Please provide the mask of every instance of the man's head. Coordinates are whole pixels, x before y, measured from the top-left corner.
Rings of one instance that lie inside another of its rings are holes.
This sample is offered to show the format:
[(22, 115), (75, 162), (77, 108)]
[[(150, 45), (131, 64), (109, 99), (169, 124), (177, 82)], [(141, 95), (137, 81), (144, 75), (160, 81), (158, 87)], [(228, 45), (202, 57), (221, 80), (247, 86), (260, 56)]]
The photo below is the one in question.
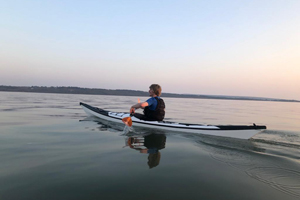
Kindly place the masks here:
[(153, 90), (154, 94), (158, 96), (162, 95), (161, 94), (162, 89), (161, 89), (160, 85), (156, 84), (152, 84), (149, 88), (151, 89), (149, 90)]

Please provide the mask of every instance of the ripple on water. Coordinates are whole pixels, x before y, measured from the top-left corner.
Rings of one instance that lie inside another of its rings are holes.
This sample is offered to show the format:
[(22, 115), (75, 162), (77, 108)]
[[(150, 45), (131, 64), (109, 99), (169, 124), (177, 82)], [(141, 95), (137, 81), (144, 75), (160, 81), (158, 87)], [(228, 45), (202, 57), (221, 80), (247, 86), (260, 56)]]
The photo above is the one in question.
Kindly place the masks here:
[(246, 171), (247, 174), (251, 177), (255, 179), (265, 183), (276, 189), (281, 191), (285, 193), (296, 197), (300, 197), (300, 172), (298, 171), (285, 168), (277, 167), (255, 167)]
[(286, 163), (284, 167), (278, 165), (286, 161), (284, 160), (278, 161), (278, 159), (282, 159), (281, 157), (273, 156), (275, 155), (270, 156), (264, 153), (265, 149), (260, 147), (256, 142), (251, 140), (247, 141), (231, 140), (211, 138), (213, 139), (205, 138), (200, 138), (196, 141), (202, 143), (200, 144), (205, 144), (204, 150), (207, 150), (212, 158), (219, 162), (224, 163), (238, 170), (242, 171), (252, 178), (264, 183), (277, 190), (294, 197), (300, 197), (300, 170)]
[(261, 133), (254, 136), (252, 139), (253, 140), (258, 142), (267, 143), (285, 146), (300, 148), (300, 132), (285, 131), (273, 130), (266, 130)]

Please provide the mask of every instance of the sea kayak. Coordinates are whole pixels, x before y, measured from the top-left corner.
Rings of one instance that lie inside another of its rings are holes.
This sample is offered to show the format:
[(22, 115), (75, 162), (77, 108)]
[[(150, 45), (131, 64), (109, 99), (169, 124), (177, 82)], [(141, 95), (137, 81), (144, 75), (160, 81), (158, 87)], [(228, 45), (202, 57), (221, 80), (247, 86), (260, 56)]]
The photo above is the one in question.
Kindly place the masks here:
[[(156, 129), (161, 129), (169, 131), (173, 131), (187, 133), (196, 133), (217, 136), (229, 137), (234, 138), (245, 139), (249, 139), (258, 133), (266, 129), (266, 126), (259, 126), (254, 124), (252, 125), (212, 125), (192, 124), (182, 123), (167, 121), (147, 121), (141, 120), (133, 116), (131, 116), (133, 122), (132, 127), (142, 127)], [(131, 115), (129, 113), (119, 112), (112, 112), (95, 107), (89, 105), (84, 103), (80, 102), (80, 105), (83, 109), (88, 115), (100, 118), (105, 120), (119, 123), (123, 123), (122, 119)]]

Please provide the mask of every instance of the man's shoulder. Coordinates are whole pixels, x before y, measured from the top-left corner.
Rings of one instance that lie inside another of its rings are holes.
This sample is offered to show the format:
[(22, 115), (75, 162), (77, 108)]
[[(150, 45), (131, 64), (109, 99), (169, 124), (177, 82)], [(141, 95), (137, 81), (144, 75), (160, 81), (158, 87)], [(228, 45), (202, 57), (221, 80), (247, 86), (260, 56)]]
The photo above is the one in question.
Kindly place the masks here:
[(152, 97), (148, 99), (147, 102), (150, 101), (155, 101), (156, 100), (155, 97)]
[(150, 105), (154, 103), (157, 102), (156, 97), (152, 97), (150, 98), (145, 102), (148, 102), (149, 106)]
[(162, 99), (161, 100), (163, 99), (159, 96), (154, 96), (156, 97), (152, 97), (147, 100), (148, 101), (149, 100), (150, 101), (154, 101)]
[(160, 96), (156, 96), (155, 99), (158, 100), (163, 100)]

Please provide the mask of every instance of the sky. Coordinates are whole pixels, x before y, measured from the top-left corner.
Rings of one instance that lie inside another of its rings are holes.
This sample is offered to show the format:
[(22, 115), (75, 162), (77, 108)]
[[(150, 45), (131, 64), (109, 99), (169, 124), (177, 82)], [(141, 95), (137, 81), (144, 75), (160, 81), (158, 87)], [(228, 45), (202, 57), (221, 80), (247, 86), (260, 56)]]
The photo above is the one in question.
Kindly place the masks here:
[(196, 94), (265, 97), (300, 100), (300, 0), (294, 0), (193, 0), (55, 0), (0, 0), (0, 85), (25, 86), (71, 86), (93, 88), (142, 90), (146, 92), (152, 83), (160, 84), (163, 92), (185, 94)]

